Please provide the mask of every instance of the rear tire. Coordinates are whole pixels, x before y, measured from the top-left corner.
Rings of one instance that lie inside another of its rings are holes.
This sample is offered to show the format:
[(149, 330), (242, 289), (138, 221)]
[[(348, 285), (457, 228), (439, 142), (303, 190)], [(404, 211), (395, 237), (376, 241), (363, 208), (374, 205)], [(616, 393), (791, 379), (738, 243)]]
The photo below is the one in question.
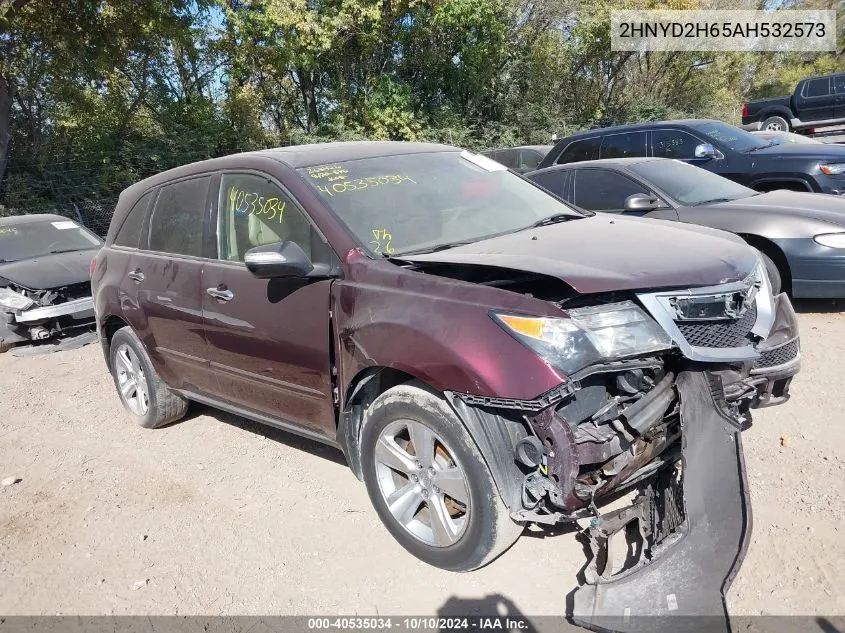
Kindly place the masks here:
[(766, 118), (761, 125), (761, 130), (767, 131), (784, 132), (790, 132), (790, 123), (783, 117), (778, 115), (774, 115)]
[(511, 519), (481, 454), (462, 423), (442, 397), (417, 383), (408, 383), (388, 390), (376, 399), (366, 413), (361, 436), (361, 459), (364, 478), (370, 498), (381, 520), (393, 536), (407, 551), (428, 564), (451, 571), (470, 571), (483, 566), (499, 556), (518, 539), (524, 527)]
[(117, 331), (112, 338), (109, 351), (111, 372), (119, 395), (127, 412), (139, 426), (152, 429), (160, 427), (175, 421), (184, 416), (188, 408), (188, 400), (172, 391), (157, 374), (154, 369), (144, 347), (130, 327), (126, 326)]

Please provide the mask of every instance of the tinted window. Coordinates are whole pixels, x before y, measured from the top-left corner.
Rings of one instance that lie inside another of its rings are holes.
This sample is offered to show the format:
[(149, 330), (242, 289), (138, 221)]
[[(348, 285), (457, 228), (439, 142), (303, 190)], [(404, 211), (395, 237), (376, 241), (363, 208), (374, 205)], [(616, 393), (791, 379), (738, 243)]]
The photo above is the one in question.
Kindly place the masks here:
[(529, 174), (527, 177), (541, 187), (562, 198), (565, 198), (565, 187), (568, 171), (561, 170), (546, 172), (538, 174)]
[(653, 156), (658, 157), (687, 159), (688, 158), (694, 158), (694, 148), (702, 142), (686, 132), (678, 130), (654, 130), (652, 134)]
[(813, 97), (826, 96), (830, 94), (830, 82), (829, 78), (820, 78), (808, 81), (805, 85), (804, 92), (804, 97)]
[(646, 132), (630, 132), (632, 133), (612, 134), (604, 137), (601, 146), (600, 153), (600, 157), (604, 158), (640, 157), (646, 155)]
[(845, 93), (845, 75), (837, 75), (833, 78), (834, 84), (834, 88), (837, 93)]
[(114, 240), (114, 245), (136, 248), (139, 246), (140, 238), (147, 215), (147, 211), (152, 194), (152, 192), (147, 192), (135, 204), (125, 219), (123, 224)]
[(149, 249), (153, 251), (192, 256), (203, 256), (203, 227), (205, 215), (206, 201), (210, 177), (203, 177), (183, 181), (161, 188), (150, 222)]
[(631, 170), (641, 176), (645, 180), (663, 191), (670, 197), (684, 205), (694, 206), (717, 200), (732, 200), (756, 195), (755, 191), (708, 171), (680, 161), (648, 161), (629, 166)]
[(557, 159), (557, 164), (562, 164), (590, 160), (598, 158), (601, 141), (601, 137), (588, 138), (590, 139), (577, 140), (569, 144), (561, 155)]
[(536, 169), (540, 162), (545, 155), (533, 149), (521, 149), (519, 155), (519, 163), (518, 167), (521, 169), (528, 170)]
[(632, 180), (616, 172), (596, 169), (583, 169), (575, 172), (574, 203), (581, 208), (596, 211), (623, 210), (625, 201), (628, 196), (639, 193), (650, 194), (647, 190)]
[(253, 247), (286, 241), (295, 241), (313, 261), (325, 261), (325, 255), (321, 248), (322, 241), (297, 206), (276, 184), (264, 177), (252, 174), (226, 174), (222, 177), (218, 210), (219, 258), (231, 261), (243, 261), (245, 252)]

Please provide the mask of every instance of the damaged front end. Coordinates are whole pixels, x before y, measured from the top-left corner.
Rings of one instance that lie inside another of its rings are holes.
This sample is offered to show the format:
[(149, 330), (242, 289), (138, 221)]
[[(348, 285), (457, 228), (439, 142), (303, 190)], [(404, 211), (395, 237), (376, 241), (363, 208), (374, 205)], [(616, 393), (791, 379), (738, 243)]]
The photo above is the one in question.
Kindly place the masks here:
[(24, 343), (74, 335), (94, 326), (94, 311), (90, 283), (84, 282), (48, 289), (35, 289), (8, 282), (0, 288), (0, 352), (18, 343)]
[[(628, 358), (606, 359), (569, 374), (566, 383), (532, 401), (511, 401), (450, 393), (450, 400), (487, 457), (514, 520), (546, 524), (584, 519), (590, 525), (580, 534), (592, 556), (583, 571), (583, 584), (568, 596), (571, 620), (590, 629), (614, 631), (674, 631), (681, 625), (676, 616), (696, 616), (683, 623), (684, 630), (728, 630), (724, 595), (743, 560), (752, 522), (739, 432), (750, 425), (752, 409), (782, 403), (788, 398), (790, 381), (799, 368), (799, 341), (795, 314), (786, 295), (772, 296), (767, 278), (759, 267), (743, 281), (709, 288), (634, 295), (634, 299), (669, 336), (673, 345)], [(605, 312), (599, 328), (623, 322)], [(638, 339), (649, 340), (645, 329)]]

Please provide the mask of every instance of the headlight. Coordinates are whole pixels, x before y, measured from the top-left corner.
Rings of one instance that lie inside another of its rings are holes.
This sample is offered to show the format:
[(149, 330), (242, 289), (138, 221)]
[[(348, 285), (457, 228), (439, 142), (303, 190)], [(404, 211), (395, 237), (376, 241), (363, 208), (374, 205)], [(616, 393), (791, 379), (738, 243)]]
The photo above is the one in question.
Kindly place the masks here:
[(832, 233), (828, 234), (822, 234), (814, 236), (814, 241), (821, 245), (833, 248), (845, 248), (845, 233)]
[(594, 363), (668, 349), (672, 346), (671, 338), (661, 327), (633, 302), (626, 301), (600, 306), (568, 310), (569, 318), (533, 317), (502, 313), (493, 313), (493, 317), (512, 335), (556, 367), (569, 374)]
[(33, 301), (25, 296), (7, 288), (0, 288), (0, 306), (15, 310), (25, 310), (34, 304)]
[(824, 174), (829, 175), (839, 175), (845, 173), (845, 163), (840, 163), (836, 164), (820, 164), (819, 168)]

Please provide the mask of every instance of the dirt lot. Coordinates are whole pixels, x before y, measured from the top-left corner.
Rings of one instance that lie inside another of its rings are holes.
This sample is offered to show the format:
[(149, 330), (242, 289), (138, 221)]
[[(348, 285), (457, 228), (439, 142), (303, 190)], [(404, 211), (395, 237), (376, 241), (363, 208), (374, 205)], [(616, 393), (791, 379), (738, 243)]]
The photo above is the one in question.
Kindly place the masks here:
[[(482, 571), (459, 575), (428, 567), (400, 549), (379, 522), (364, 491), (334, 450), (197, 405), (183, 422), (155, 432), (136, 428), (126, 420), (96, 344), (78, 350), (27, 358), (0, 356), (0, 479), (14, 475), (22, 481), (0, 489), (0, 614), (434, 614), (446, 605), (483, 606), (499, 595), (525, 615), (560, 614), (584, 555), (571, 533), (524, 537), (508, 553)], [(793, 385), (793, 399), (786, 405), (757, 413), (753, 428), (744, 434), (754, 513), (753, 543), (728, 601), (733, 614), (844, 614), (845, 608), (845, 408), (842, 364), (845, 357), (845, 317), (827, 302), (800, 306), (805, 368)]]

